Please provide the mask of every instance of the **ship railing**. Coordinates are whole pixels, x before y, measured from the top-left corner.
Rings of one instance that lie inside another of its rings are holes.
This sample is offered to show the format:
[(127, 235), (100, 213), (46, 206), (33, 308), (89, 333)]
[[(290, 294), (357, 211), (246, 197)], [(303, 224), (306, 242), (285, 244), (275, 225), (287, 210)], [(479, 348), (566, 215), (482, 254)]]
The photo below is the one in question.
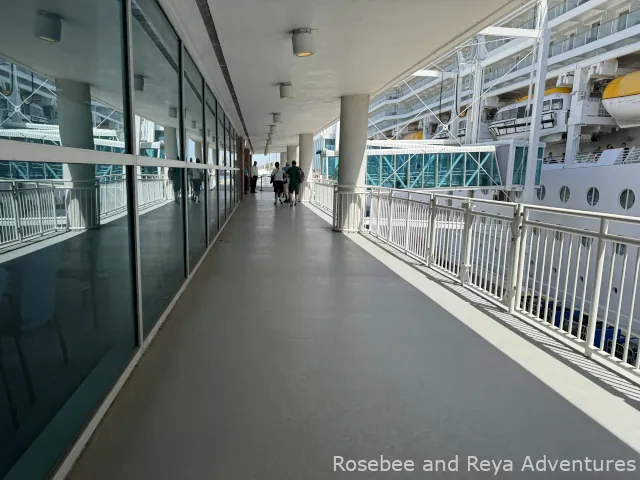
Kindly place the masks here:
[(340, 186), (324, 182), (310, 182), (307, 186), (310, 202), (333, 216), (333, 230), (370, 236), (422, 264), (448, 276), (460, 284), (480, 294), (519, 318), (524, 319), (568, 340), (588, 357), (596, 355), (640, 376), (639, 332), (635, 303), (640, 273), (640, 218), (516, 203), (510, 203), (440, 194), (432, 191), (399, 190), (365, 186)]
[(602, 152), (582, 152), (584, 153), (580, 153), (576, 154), (575, 161), (577, 163), (594, 163), (598, 162), (601, 156)]
[[(125, 212), (127, 208), (127, 192), (125, 175), (105, 175), (92, 180), (79, 181), (7, 180), (0, 180), (0, 250), (6, 248), (33, 241), (52, 234), (74, 230), (82, 230), (99, 226), (110, 218)], [(173, 200), (173, 190), (168, 180), (161, 175), (138, 175), (138, 204), (141, 211)]]
[(622, 152), (620, 159), (616, 163), (628, 164), (633, 163), (640, 163), (640, 147), (633, 147), (627, 152)]

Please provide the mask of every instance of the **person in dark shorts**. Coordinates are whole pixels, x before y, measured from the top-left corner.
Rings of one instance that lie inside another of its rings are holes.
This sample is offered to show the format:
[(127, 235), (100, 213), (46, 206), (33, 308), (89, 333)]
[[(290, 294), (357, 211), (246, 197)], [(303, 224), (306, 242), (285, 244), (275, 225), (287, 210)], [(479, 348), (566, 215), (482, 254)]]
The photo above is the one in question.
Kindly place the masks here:
[(292, 164), (287, 171), (287, 176), (289, 180), (290, 207), (292, 207), (297, 204), (299, 196), (299, 192), (301, 176), (301, 169), (297, 165), (296, 161), (292, 161)]
[(274, 204), (277, 205), (279, 199), (281, 204), (283, 203), (284, 189), (284, 181), (285, 175), (284, 171), (280, 167), (279, 161), (275, 163), (275, 168), (272, 172), (271, 176), (271, 180), (273, 184), (275, 195), (275, 199)]
[[(203, 179), (204, 170), (195, 169), (190, 170), (191, 175), (191, 179), (193, 191), (192, 199), (194, 203), (200, 203), (200, 196)], [(200, 159), (196, 157), (196, 163), (201, 163)]]

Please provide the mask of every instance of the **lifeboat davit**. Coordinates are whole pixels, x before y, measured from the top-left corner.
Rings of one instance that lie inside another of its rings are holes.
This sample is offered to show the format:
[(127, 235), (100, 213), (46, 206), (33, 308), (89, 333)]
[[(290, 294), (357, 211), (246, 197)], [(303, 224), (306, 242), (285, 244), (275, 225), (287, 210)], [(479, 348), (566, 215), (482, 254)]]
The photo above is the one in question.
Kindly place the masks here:
[(608, 84), (603, 93), (602, 101), (606, 110), (621, 128), (628, 128), (640, 126), (640, 71), (637, 71), (614, 79)]

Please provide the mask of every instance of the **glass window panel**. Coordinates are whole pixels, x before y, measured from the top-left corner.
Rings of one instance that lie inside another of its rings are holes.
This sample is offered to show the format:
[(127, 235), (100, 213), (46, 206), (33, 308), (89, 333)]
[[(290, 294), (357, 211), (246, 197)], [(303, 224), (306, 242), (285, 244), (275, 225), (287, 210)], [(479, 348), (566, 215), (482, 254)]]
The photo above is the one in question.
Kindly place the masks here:
[[(0, 178), (0, 209), (6, 221), (0, 224), (0, 439), (0, 477), (4, 478), (10, 468), (15, 478), (45, 478), (92, 414), (94, 409), (114, 383), (131, 357), (136, 343), (130, 248), (131, 233), (127, 216), (126, 171), (119, 165), (55, 164), (46, 164), (59, 175), (59, 179), (19, 181)], [(19, 459), (29, 446), (33, 455)], [(30, 168), (39, 170), (44, 164), (32, 164)], [(111, 175), (101, 175), (106, 170), (120, 173)]]
[(366, 185), (380, 186), (380, 155), (367, 155), (367, 164)]
[(203, 139), (203, 103), (202, 105), (203, 93), (202, 91), (203, 83), (202, 77), (188, 53), (184, 57), (184, 83), (183, 87), (184, 95), (184, 122), (186, 134), (186, 157), (189, 162), (195, 162), (203, 157), (202, 143)]
[(216, 164), (216, 137), (217, 139), (216, 130), (217, 123), (216, 110), (216, 99), (211, 91), (207, 86), (206, 91), (206, 106), (205, 110), (206, 118), (206, 124), (207, 132), (205, 144), (207, 145), (207, 164)]
[(396, 155), (395, 158), (396, 162), (395, 179), (395, 188), (402, 189), (406, 188), (407, 180), (408, 164), (408, 160), (410, 155), (404, 154), (400, 155)]
[(218, 193), (217, 170), (207, 170), (207, 202), (209, 225), (209, 231), (210, 239), (212, 242), (219, 230), (218, 223)]
[(182, 201), (186, 196), (183, 191), (183, 169), (174, 167), (168, 168), (158, 168), (159, 173), (158, 177), (149, 178), (139, 173), (138, 187), (141, 192), (150, 192), (147, 200), (139, 204), (140, 244), (140, 255), (142, 286), (142, 305), (145, 334), (148, 334), (175, 295), (185, 279), (184, 261), (183, 214)]
[(225, 170), (217, 170), (218, 198), (219, 224), (221, 228), (226, 220), (225, 192), (224, 180), (225, 178)]
[(552, 99), (551, 109), (554, 110), (561, 110), (563, 105), (563, 99), (554, 99), (553, 101)]
[(190, 192), (190, 200), (187, 207), (188, 217), (188, 227), (189, 233), (188, 237), (189, 247), (189, 260), (190, 270), (194, 269), (206, 249), (206, 228), (205, 211), (206, 205), (205, 196), (202, 192), (207, 171), (202, 169), (194, 168), (189, 168), (187, 172)]
[[(135, 101), (136, 112), (135, 121), (136, 142), (138, 146), (138, 154), (145, 156), (172, 159), (180, 159), (179, 98), (179, 46), (178, 39), (156, 3), (151, 1), (132, 2), (133, 20), (132, 24), (133, 42)], [(100, 51), (105, 45), (100, 45), (95, 51)]]
[(393, 155), (382, 155), (382, 169), (381, 171), (382, 175), (381, 186), (389, 188), (394, 188), (394, 176), (395, 160)]
[(446, 187), (450, 186), (451, 182), (450, 178), (451, 176), (451, 154), (437, 154), (438, 170), (438, 186)]
[(436, 177), (437, 155), (435, 154), (425, 154), (424, 165), (424, 174), (423, 172), (424, 179), (424, 183), (423, 181), (424, 188), (432, 188), (436, 187)]
[[(0, 17), (0, 92), (2, 101), (0, 105), (0, 138), (41, 144), (89, 149), (113, 148), (116, 153), (124, 151), (123, 130), (123, 114), (121, 9), (119, 2), (103, 2), (96, 0), (87, 0), (79, 13), (70, 5), (60, 5), (56, 2), (44, 2), (55, 10), (51, 12), (39, 11), (34, 4), (29, 6), (3, 1), (3, 11)], [(45, 18), (47, 23), (59, 26), (59, 34), (39, 27), (39, 19)], [(81, 28), (63, 20), (66, 16), (73, 18)]]
[(423, 162), (424, 154), (415, 154), (410, 162), (410, 188), (422, 188), (422, 183)]
[(225, 129), (224, 125), (226, 121), (224, 112), (218, 103), (217, 108), (217, 113), (218, 127), (217, 131), (218, 139), (218, 156), (217, 165), (225, 165), (224, 160), (225, 134), (224, 135)]

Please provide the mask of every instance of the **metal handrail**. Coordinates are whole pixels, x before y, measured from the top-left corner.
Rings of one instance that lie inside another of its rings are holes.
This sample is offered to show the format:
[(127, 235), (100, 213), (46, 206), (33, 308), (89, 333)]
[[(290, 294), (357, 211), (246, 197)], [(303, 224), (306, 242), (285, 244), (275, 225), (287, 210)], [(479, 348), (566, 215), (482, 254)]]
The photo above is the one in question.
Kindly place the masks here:
[[(536, 321), (554, 331), (559, 330), (589, 356), (594, 352), (640, 376), (640, 337), (633, 313), (640, 274), (640, 239), (630, 235), (624, 225), (640, 225), (640, 218), (518, 203), (508, 203), (428, 192), (418, 192), (424, 199), (397, 196), (394, 188), (328, 185), (310, 182), (309, 189), (332, 189), (331, 200), (322, 207), (333, 214), (334, 230), (370, 235), (424, 264), (456, 279), (464, 286), (509, 309), (510, 313)], [(507, 212), (500, 213), (496, 208), (507, 208)], [(447, 204), (437, 203), (447, 199)]]

